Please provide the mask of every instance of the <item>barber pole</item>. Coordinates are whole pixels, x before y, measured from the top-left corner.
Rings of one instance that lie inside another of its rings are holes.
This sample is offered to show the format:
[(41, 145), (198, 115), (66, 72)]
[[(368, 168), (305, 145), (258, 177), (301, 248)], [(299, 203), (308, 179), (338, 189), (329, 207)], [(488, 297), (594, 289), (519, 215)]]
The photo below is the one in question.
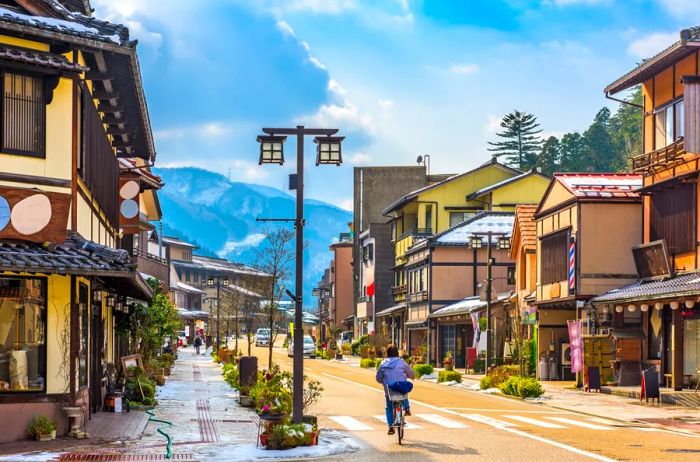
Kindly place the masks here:
[(573, 295), (576, 291), (575, 265), (576, 246), (575, 237), (570, 235), (569, 244), (569, 262), (568, 279), (569, 293)]

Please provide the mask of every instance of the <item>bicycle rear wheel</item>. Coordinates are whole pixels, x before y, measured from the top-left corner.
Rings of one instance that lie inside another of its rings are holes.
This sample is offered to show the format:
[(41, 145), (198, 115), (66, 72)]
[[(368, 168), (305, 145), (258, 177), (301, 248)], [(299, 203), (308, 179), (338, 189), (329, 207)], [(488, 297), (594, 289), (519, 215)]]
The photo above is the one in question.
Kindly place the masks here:
[(396, 427), (396, 432), (398, 440), (399, 445), (401, 445), (403, 440), (404, 432), (404, 412), (402, 404), (398, 404), (395, 408), (394, 412), (395, 416), (394, 423)]

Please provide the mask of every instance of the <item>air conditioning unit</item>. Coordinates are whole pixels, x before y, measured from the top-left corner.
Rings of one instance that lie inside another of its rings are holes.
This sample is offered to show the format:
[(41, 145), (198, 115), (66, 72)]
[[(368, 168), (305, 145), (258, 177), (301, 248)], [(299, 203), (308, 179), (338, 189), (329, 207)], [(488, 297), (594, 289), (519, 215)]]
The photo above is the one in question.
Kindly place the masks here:
[(561, 346), (561, 365), (566, 366), (572, 365), (571, 364), (571, 347), (570, 343), (562, 343)]

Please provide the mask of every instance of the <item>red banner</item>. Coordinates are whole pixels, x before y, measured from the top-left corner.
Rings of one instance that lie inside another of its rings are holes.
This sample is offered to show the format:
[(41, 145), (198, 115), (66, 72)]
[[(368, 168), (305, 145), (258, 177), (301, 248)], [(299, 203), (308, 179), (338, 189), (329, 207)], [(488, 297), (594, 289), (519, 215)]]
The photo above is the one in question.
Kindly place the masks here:
[(567, 321), (568, 327), (569, 339), (571, 351), (571, 372), (576, 373), (583, 370), (583, 349), (582, 326), (582, 321), (574, 321), (570, 320)]

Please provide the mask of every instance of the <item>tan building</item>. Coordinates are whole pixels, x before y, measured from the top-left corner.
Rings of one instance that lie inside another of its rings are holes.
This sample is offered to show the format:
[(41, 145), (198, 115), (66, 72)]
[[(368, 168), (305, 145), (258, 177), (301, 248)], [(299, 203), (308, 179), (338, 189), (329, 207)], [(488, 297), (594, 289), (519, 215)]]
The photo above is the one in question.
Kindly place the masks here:
[[(537, 205), (518, 205), (516, 209), (511, 241), (510, 258), (515, 261), (515, 289), (517, 301), (514, 308), (518, 311), (523, 325), (532, 326), (536, 323), (536, 310), (531, 304), (535, 299), (535, 295), (537, 272), (537, 236), (535, 216)], [(528, 339), (532, 335), (531, 328), (523, 329)]]
[(330, 291), (329, 312), (328, 325), (340, 328), (344, 331), (352, 331), (354, 328), (354, 321), (355, 309), (353, 293), (353, 267), (352, 263), (353, 259), (353, 245), (351, 240), (343, 240), (330, 246), (333, 257), (330, 268), (330, 280), (331, 284)]
[[(586, 311), (582, 309), (586, 301), (599, 294), (636, 280), (636, 269), (630, 248), (642, 242), (642, 220), (641, 197), (637, 191), (642, 185), (642, 176), (633, 174), (593, 173), (555, 174), (535, 213), (537, 240), (537, 278), (535, 303), (538, 322), (538, 358), (553, 356), (557, 360), (556, 378), (572, 379), (568, 360), (565, 354), (569, 343), (567, 320), (586, 319)], [(568, 256), (573, 246), (573, 260)]]

